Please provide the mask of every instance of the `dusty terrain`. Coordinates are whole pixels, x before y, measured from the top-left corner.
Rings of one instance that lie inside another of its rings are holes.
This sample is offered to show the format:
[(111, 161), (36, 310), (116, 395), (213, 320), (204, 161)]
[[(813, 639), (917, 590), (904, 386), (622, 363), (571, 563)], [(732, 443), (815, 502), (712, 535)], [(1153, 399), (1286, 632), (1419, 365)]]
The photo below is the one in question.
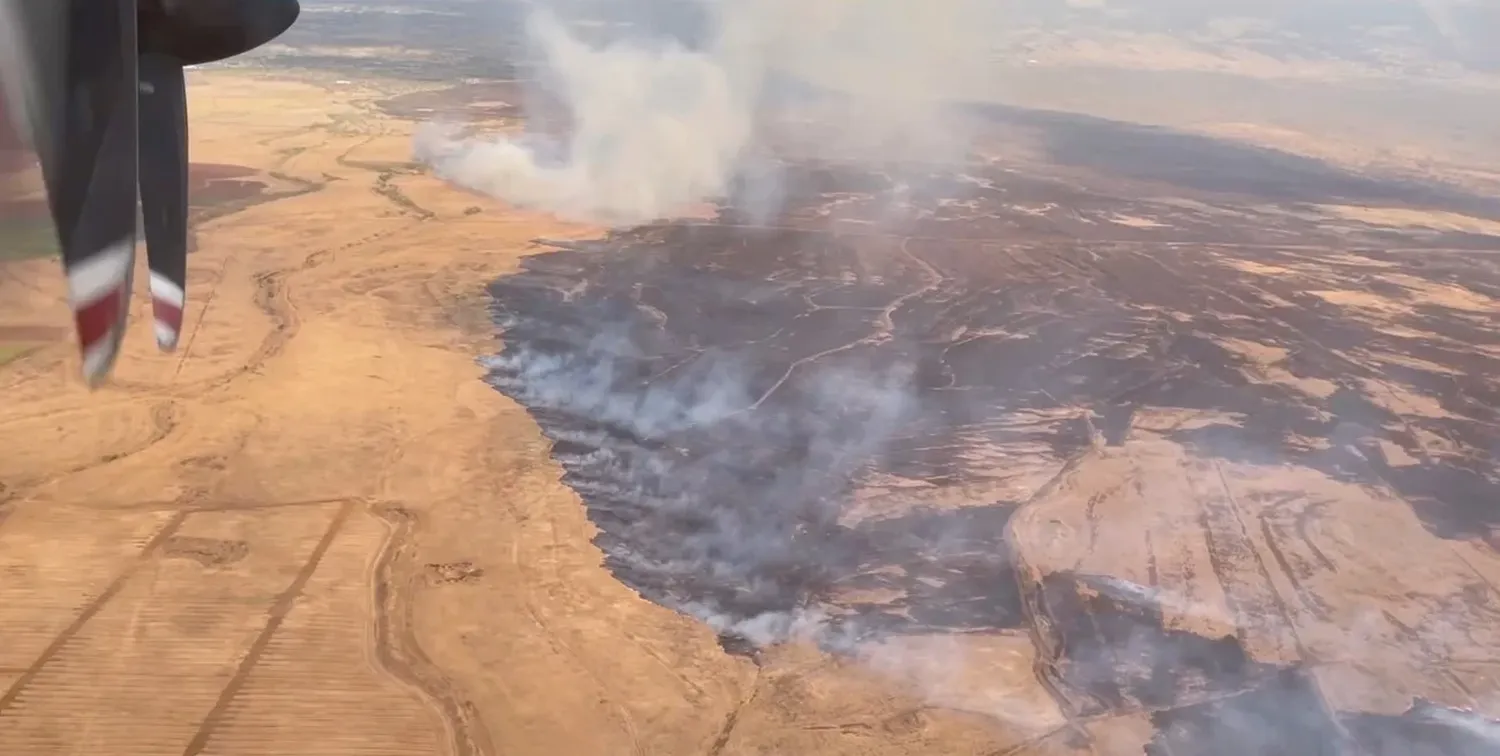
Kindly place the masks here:
[[(194, 161), (246, 167), (261, 193), (199, 218), (183, 349), (164, 356), (135, 328), (113, 385), (91, 394), (79, 387), (63, 301), (54, 262), (34, 259), (0, 266), (0, 329), (26, 329), (43, 344), (0, 371), (0, 753), (223, 754), (1041, 754), (1477, 753), (1500, 708), (1497, 498), (1500, 249), (1484, 199), (1360, 180), (1323, 165), (1232, 151), (1240, 182), (1208, 184), (1225, 170), (1144, 160), (1152, 172), (1056, 143), (1024, 161), (935, 169), (899, 198), (888, 177), (832, 166), (796, 167), (789, 214), (771, 227), (729, 214), (602, 237), (449, 188), (409, 164), (411, 123), (380, 108), (396, 87), (218, 72), (193, 80)], [(907, 217), (899, 234), (869, 220), (895, 206)], [(1012, 132), (1048, 131), (1026, 116), (998, 114)]]

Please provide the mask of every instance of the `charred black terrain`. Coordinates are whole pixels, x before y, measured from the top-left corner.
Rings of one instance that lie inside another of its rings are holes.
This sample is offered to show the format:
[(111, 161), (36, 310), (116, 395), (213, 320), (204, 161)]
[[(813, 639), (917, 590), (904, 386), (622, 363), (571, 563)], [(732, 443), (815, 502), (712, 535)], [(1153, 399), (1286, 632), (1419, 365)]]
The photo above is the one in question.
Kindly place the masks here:
[[(1428, 203), (1479, 214), (1485, 203), (1338, 176), (1318, 184), (1320, 173), (1284, 160), (1258, 164), (1255, 185), (1209, 185), (1187, 160), (1136, 179), (1115, 171), (1095, 182), (1051, 179), (988, 165), (887, 174), (828, 165), (788, 167), (786, 211), (769, 226), (725, 208), (716, 220), (655, 225), (539, 255), (491, 288), (506, 347), (492, 362), (491, 382), (534, 412), (596, 524), (611, 569), (647, 597), (711, 622), (737, 650), (808, 631), (832, 649), (895, 633), (1030, 632), (1038, 644), (1038, 673), (1075, 716), (1154, 711), (1153, 754), (1470, 753), (1458, 715), (1415, 717), (1335, 712), (1300, 663), (1257, 662), (1239, 634), (1199, 634), (1165, 621), (1154, 587), (1104, 575), (1029, 567), (1012, 516), (1049, 492), (1047, 483), (1093, 450), (1129, 446), (1143, 413), (1195, 413), (1210, 420), (1148, 432), (1202, 460), (1302, 467), (1390, 492), (1413, 508), (1426, 530), (1444, 539), (1487, 538), (1500, 523), (1500, 485), (1490, 456), (1500, 445), (1500, 335), (1492, 306), (1500, 294), (1500, 238), (1465, 230), (1399, 229), (1342, 220), (1321, 207), (1355, 202)], [(1245, 548), (1220, 539), (1213, 570)], [(1284, 203), (1259, 197), (1291, 182), (1299, 189)], [(1280, 356), (1257, 362), (1242, 346), (1257, 343)], [(1487, 606), (1497, 598), (1481, 585), (1473, 601)], [(1093, 538), (1109, 539), (1111, 522), (1101, 519)]]

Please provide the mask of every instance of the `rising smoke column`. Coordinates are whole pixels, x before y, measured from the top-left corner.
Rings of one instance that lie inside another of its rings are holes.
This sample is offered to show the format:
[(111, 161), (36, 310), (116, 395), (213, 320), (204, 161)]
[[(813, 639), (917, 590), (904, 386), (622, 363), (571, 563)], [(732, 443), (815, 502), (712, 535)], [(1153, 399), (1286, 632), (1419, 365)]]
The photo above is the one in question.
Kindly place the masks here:
[(982, 92), (989, 60), (987, 29), (993, 29), (996, 2), (981, 0), (937, 0), (920, 6), (893, 0), (697, 0), (619, 0), (626, 13), (639, 8), (642, 22), (674, 6), (704, 14), (707, 30), (692, 49), (675, 39), (642, 35), (595, 43), (580, 38), (561, 9), (541, 4), (526, 22), (525, 37), (537, 58), (538, 85), (566, 106), (573, 128), (559, 145), (536, 135), (464, 137), (454, 124), (429, 124), (417, 131), (415, 155), (450, 182), (522, 206), (545, 210), (571, 220), (628, 226), (679, 215), (690, 206), (727, 197), (744, 173), (775, 177), (757, 148), (769, 85), (778, 73), (838, 91), (842, 100), (836, 111), (821, 110), (822, 120), (802, 124), (796, 137), (816, 156), (883, 164), (895, 158), (944, 158), (963, 153), (967, 134), (943, 106), (944, 101)]
[(543, 145), (503, 135), (478, 139), (460, 140), (452, 128), (430, 124), (417, 136), (417, 154), (451, 182), (521, 205), (549, 210), (569, 219), (627, 225), (663, 217), (684, 206), (722, 194), (734, 176), (751, 136), (751, 125), (764, 67), (753, 54), (733, 48), (733, 41), (721, 35), (702, 50), (690, 50), (676, 40), (627, 40), (594, 47), (573, 36), (555, 14), (543, 8), (531, 16), (526, 31), (556, 96), (568, 106), (574, 127), (561, 151), (562, 160), (549, 160)]

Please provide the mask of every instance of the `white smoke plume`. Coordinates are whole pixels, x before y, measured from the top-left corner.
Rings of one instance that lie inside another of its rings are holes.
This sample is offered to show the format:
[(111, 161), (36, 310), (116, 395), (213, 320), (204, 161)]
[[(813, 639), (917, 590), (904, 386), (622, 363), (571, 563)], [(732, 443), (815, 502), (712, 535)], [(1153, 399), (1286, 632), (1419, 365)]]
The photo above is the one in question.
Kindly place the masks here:
[[(453, 125), (429, 124), (417, 133), (415, 154), (451, 182), (519, 205), (550, 211), (568, 219), (626, 226), (679, 215), (693, 206), (726, 198), (738, 177), (752, 173), (765, 182), (770, 94), (782, 76), (839, 92), (839, 103), (805, 120), (777, 119), (775, 130), (816, 157), (888, 163), (894, 159), (947, 159), (963, 151), (966, 135), (945, 105), (982, 85), (988, 61), (986, 31), (993, 29), (995, 3), (982, 0), (937, 0), (921, 4), (879, 0), (856, 3), (838, 0), (624, 0), (609, 11), (616, 19), (638, 8), (642, 18), (693, 14), (707, 28), (692, 47), (635, 23), (636, 32), (599, 42), (583, 39), (578, 30), (589, 15), (546, 0), (535, 5), (524, 34), (537, 68), (532, 86), (564, 105), (572, 125), (559, 146), (509, 134), (464, 137)], [(774, 187), (760, 186), (759, 194), (774, 195)]]

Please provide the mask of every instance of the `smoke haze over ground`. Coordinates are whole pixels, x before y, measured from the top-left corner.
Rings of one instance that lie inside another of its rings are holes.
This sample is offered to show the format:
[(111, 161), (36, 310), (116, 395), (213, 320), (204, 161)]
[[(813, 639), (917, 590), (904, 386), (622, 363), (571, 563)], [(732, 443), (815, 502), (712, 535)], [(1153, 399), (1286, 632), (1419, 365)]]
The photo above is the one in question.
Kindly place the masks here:
[[(695, 204), (723, 198), (747, 170), (760, 177), (759, 193), (772, 195), (761, 119), (785, 74), (840, 92), (839, 113), (801, 124), (793, 136), (815, 154), (880, 163), (901, 159), (941, 159), (963, 155), (965, 132), (946, 110), (956, 86), (982, 81), (988, 57), (984, 32), (996, 19), (990, 4), (974, 0), (943, 0), (914, 13), (909, 4), (884, 0), (863, 3), (732, 0), (678, 2), (635, 0), (639, 18), (655, 19), (655, 23), (607, 28), (603, 34), (586, 34), (588, 14), (560, 3), (539, 5), (526, 22), (526, 38), (535, 56), (534, 87), (540, 95), (559, 102), (572, 122), (567, 134), (499, 134), (465, 138), (451, 125), (429, 124), (417, 136), (417, 155), (450, 181), (516, 204), (552, 211), (572, 219), (627, 225), (675, 215)], [(629, 8), (612, 7), (610, 17), (631, 17)], [(666, 34), (667, 29), (697, 29), (697, 34)]]
[[(1048, 188), (993, 169), (972, 216), (927, 221), (909, 237), (793, 229), (748, 232), (730, 225), (657, 224), (537, 257), (491, 287), (506, 347), (488, 363), (491, 383), (528, 408), (554, 443), (553, 455), (589, 510), (607, 566), (644, 597), (705, 621), (732, 651), (754, 652), (788, 640), (809, 640), (909, 685), (929, 706), (979, 713), (1023, 734), (1058, 726), (1056, 710), (1016, 680), (1045, 679), (1062, 710), (1097, 722), (1150, 711), (1159, 753), (1199, 756), (1280, 753), (1405, 754), (1431, 742), (1456, 743), (1434, 753), (1480, 756), (1491, 724), (1452, 695), (1439, 706), (1411, 705), (1425, 689), (1417, 670), (1434, 648), (1496, 647), (1494, 610), (1464, 597), (1487, 589), (1473, 578), (1435, 579), (1437, 550), (1388, 549), (1385, 527), (1410, 544), (1472, 537), (1494, 519), (1484, 507), (1500, 482), (1465, 458), (1393, 470), (1361, 449), (1419, 443), (1359, 378), (1380, 374), (1337, 355), (1377, 340), (1360, 317), (1329, 311), (1301, 280), (1235, 270), (1240, 257), (1189, 244), (1139, 254), (1135, 244), (1027, 241), (1005, 247), (974, 241), (1002, 191), (1032, 195)], [(1171, 221), (1175, 239), (1247, 239), (1265, 231), (1266, 218), (1203, 222), (1081, 192), (1054, 196), (1079, 236), (1120, 215)], [(1388, 348), (1453, 365), (1496, 337), (1466, 326), (1447, 347), (1424, 335)], [(1298, 375), (1265, 383), (1235, 350), (1245, 343), (1288, 343)], [(1465, 448), (1490, 448), (1494, 433), (1479, 423), (1407, 416), (1402, 421), (1456, 435)], [(1364, 258), (1329, 262), (1298, 251), (1256, 253), (1266, 271), (1294, 264), (1361, 267)], [(1419, 629), (1372, 605), (1430, 606)], [(1459, 322), (1412, 313), (1408, 327), (1449, 331)], [(1313, 243), (1340, 232), (1311, 223), (1288, 231)], [(1269, 319), (1248, 316), (1248, 303), (1284, 299)], [(1301, 381), (1347, 381), (1348, 390), (1309, 392)], [(842, 186), (880, 185), (868, 175), (835, 177)], [(1342, 269), (1317, 285), (1354, 285)], [(1342, 678), (1336, 659), (1372, 677)], [(1433, 265), (1486, 264), (1457, 254)], [(788, 170), (793, 185), (811, 182), (803, 166)], [(1436, 376), (1405, 375), (1414, 392)]]
[[(537, 257), (492, 288), (506, 347), (488, 363), (490, 382), (533, 412), (600, 532), (596, 540), (615, 575), (649, 599), (705, 621), (732, 651), (753, 652), (792, 638), (810, 639), (908, 683), (931, 704), (986, 714), (1024, 731), (1059, 726), (1056, 717), (1124, 718), (1150, 712), (1159, 754), (1324, 753), (1347, 740), (1416, 743), (1420, 736), (1380, 734), (1438, 722), (1453, 732), (1491, 726), (1462, 714), (1480, 695), (1423, 710), (1412, 674), (1445, 644), (1495, 648), (1490, 611), (1433, 580), (1401, 584), (1408, 597), (1422, 592), (1464, 637), (1374, 613), (1355, 582), (1387, 570), (1369, 557), (1384, 527), (1412, 542), (1481, 537), (1499, 478), (1469, 455), (1393, 468), (1366, 451), (1387, 443), (1424, 456), (1416, 428), (1435, 419), (1391, 406), (1371, 384), (1395, 379), (1412, 392), (1490, 394), (1344, 356), (1379, 337), (1357, 307), (1350, 270), (1386, 270), (1367, 260), (1320, 256), (1326, 246), (1390, 247), (1392, 235), (1304, 214), (1322, 204), (1388, 203), (1487, 213), (1493, 202), (1380, 180), (1315, 160), (1161, 129), (997, 107), (984, 113), (1032, 136), (1065, 179), (969, 159), (975, 109), (955, 107), (991, 91), (989, 33), (1004, 24), (999, 3), (763, 2), (637, 2), (619, 6), (542, 3), (525, 25), (532, 55), (525, 131), (474, 135), (460, 123), (426, 125), (417, 136), (417, 155), (450, 181), (518, 205), (624, 228), (606, 241)], [(1410, 328), (1429, 334), (1389, 348), (1454, 365), (1474, 351), (1429, 353), (1444, 338), (1471, 345), (1487, 338), (1447, 311), (1440, 318), (1414, 306)], [(1454, 232), (1400, 240), (1477, 266), (1461, 250), (1494, 247), (1491, 236)], [(1467, 404), (1463, 420), (1430, 429), (1475, 450), (1500, 444)], [(1349, 541), (1302, 536), (1304, 519), (1361, 511), (1337, 523), (1359, 533)], [(1334, 656), (1376, 671), (1355, 683), (1327, 677)], [(724, 199), (714, 222), (651, 224)], [(777, 229), (744, 229), (743, 220), (775, 220)], [(1047, 685), (1042, 704), (1017, 691)], [(960, 684), (966, 668), (994, 678)], [(1012, 686), (998, 657), (1022, 672)]]

